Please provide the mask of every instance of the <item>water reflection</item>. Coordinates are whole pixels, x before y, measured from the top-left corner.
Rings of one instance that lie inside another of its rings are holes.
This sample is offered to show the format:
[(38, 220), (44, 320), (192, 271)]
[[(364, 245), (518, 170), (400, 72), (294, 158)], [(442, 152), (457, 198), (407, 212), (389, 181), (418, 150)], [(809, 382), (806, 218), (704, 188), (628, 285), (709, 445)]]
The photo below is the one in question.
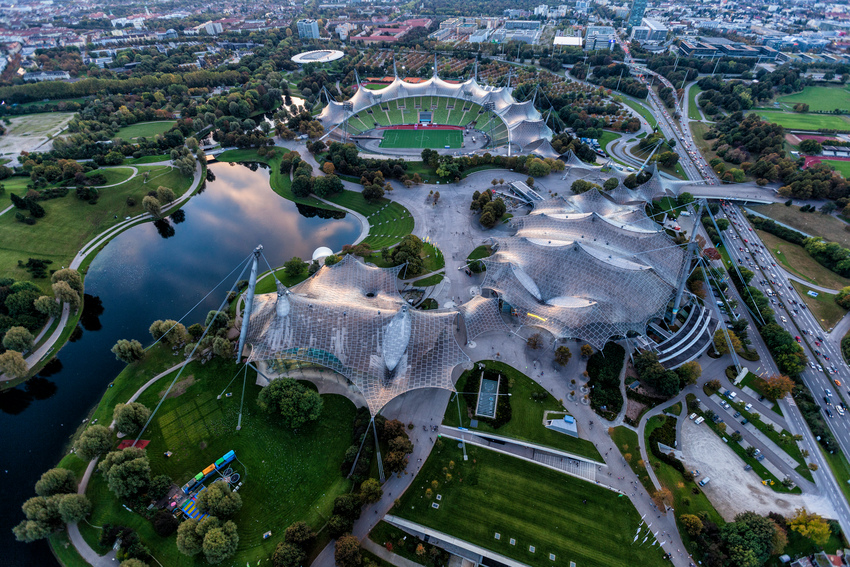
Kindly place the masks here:
[[(57, 564), (44, 543), (26, 544), (16, 543), (10, 529), (23, 518), (20, 508), (38, 477), (60, 459), (69, 434), (74, 430), (123, 367), (109, 350), (121, 338), (150, 342), (149, 327), (153, 319), (179, 318), (247, 256), (257, 244), (264, 244), (266, 256), (273, 265), (281, 265), (293, 255), (308, 259), (319, 245), (338, 250), (354, 241), (361, 230), (358, 222), (350, 216), (330, 219), (308, 210), (308, 217), (296, 205), (277, 196), (268, 185), (269, 171), (212, 162), (206, 191), (187, 202), (182, 215), (171, 214), (169, 225), (176, 234), (164, 240), (152, 222), (135, 226), (109, 243), (90, 265), (86, 278), (85, 311), (70, 343), (61, 350), (62, 362), (56, 361), (27, 383), (0, 395), (0, 454), (2, 458), (0, 492), (0, 556), (4, 567)], [(187, 326), (200, 320), (223, 300), (224, 291), (210, 296), (186, 322)]]

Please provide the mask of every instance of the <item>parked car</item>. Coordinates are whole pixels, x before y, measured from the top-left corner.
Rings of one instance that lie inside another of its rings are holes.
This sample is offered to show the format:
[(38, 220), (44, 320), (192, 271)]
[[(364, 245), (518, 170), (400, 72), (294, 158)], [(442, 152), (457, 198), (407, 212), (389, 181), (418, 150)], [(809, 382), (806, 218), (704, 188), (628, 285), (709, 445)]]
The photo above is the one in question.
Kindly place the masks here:
[(703, 479), (697, 484), (702, 487), (709, 483), (711, 478), (707, 477)]

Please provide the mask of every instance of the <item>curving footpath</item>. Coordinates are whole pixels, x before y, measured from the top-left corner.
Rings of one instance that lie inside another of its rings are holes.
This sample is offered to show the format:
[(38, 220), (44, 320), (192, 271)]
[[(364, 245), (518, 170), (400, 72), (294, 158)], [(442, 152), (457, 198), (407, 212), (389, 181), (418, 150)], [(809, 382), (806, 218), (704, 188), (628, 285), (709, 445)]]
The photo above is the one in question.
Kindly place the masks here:
[[(68, 268), (78, 269), (88, 257), (100, 247), (125, 230), (136, 224), (150, 220), (154, 217), (148, 213), (141, 213), (115, 225), (96, 236), (86, 244), (72, 261)], [(63, 304), (62, 312), (58, 326), (46, 341), (26, 358), (26, 362), (29, 368), (32, 368), (46, 356), (51, 355), (55, 344), (61, 336), (67, 324), (71, 314), (68, 304)], [(191, 184), (184, 194), (166, 207), (163, 207), (163, 213), (176, 209), (192, 197), (202, 181), (202, 168), (197, 167)], [(0, 373), (0, 383), (15, 379)], [(148, 165), (170, 165), (170, 161), (155, 162)], [(53, 321), (49, 321), (43, 329), (48, 328)], [(43, 336), (44, 329), (39, 336)]]

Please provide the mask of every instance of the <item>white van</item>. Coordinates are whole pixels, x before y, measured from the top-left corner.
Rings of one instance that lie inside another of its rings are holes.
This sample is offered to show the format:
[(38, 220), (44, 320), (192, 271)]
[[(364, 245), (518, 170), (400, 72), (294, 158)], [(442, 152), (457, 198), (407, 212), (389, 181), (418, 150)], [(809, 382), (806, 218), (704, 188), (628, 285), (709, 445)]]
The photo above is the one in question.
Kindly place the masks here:
[(692, 420), (694, 420), (696, 418), (697, 414), (696, 413), (692, 413), (689, 415), (689, 419)]
[(709, 483), (711, 478), (707, 477), (703, 479), (697, 484), (702, 487)]
[(699, 424), (703, 422), (704, 421), (704, 417), (700, 416), (701, 417), (696, 418), (694, 422), (695, 424)]

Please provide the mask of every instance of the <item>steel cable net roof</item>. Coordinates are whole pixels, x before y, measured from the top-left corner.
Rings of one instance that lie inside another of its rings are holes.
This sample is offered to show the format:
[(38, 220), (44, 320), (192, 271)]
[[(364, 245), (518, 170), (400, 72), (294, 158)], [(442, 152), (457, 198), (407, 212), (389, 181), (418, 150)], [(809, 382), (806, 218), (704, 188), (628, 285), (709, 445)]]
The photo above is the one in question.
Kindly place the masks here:
[[(532, 101), (518, 102), (512, 97), (512, 88), (481, 86), (474, 77), (460, 83), (450, 83), (434, 75), (428, 80), (417, 83), (410, 83), (396, 76), (392, 83), (382, 89), (375, 91), (364, 88), (358, 88), (354, 95), (346, 102), (329, 101), (318, 117), (328, 131), (342, 123), (350, 116), (379, 103), (416, 96), (434, 96), (469, 100), (482, 106), (492, 102), (494, 113), (502, 119), (510, 131), (510, 141), (523, 149), (530, 144), (541, 139), (551, 140), (553, 133), (542, 118), (540, 112), (535, 109)], [(351, 107), (350, 111), (346, 111), (344, 107), (345, 103), (350, 103)]]
[(493, 238), (497, 251), (493, 256), (483, 259), (487, 269), (483, 287), (494, 290), (515, 309), (522, 324), (542, 327), (558, 338), (580, 338), (600, 348), (612, 337), (634, 332), (643, 334), (649, 321), (663, 315), (686, 266), (686, 253), (644, 213), (643, 206), (617, 205), (595, 190), (567, 199), (556, 198), (539, 202), (528, 216), (513, 218), (510, 223), (518, 230), (513, 237)]
[(485, 332), (496, 331), (509, 332), (510, 330), (503, 320), (499, 311), (499, 302), (498, 298), (487, 298), (477, 295), (465, 303), (457, 306), (457, 310), (460, 312), (466, 326), (467, 334), (467, 339), (469, 342)]
[(282, 288), (276, 293), (256, 295), (250, 317), (247, 342), (252, 347), (249, 360), (290, 360), (314, 363), (331, 369), (346, 377), (362, 392), (373, 415), (392, 399), (408, 391), (419, 388), (453, 388), (451, 373), (454, 367), (469, 360), (457, 343), (454, 335), (457, 312), (444, 310), (417, 311), (408, 305), (397, 292), (396, 282), (400, 267), (382, 269), (364, 265), (347, 255), (339, 264), (323, 267), (309, 279), (289, 289)]

